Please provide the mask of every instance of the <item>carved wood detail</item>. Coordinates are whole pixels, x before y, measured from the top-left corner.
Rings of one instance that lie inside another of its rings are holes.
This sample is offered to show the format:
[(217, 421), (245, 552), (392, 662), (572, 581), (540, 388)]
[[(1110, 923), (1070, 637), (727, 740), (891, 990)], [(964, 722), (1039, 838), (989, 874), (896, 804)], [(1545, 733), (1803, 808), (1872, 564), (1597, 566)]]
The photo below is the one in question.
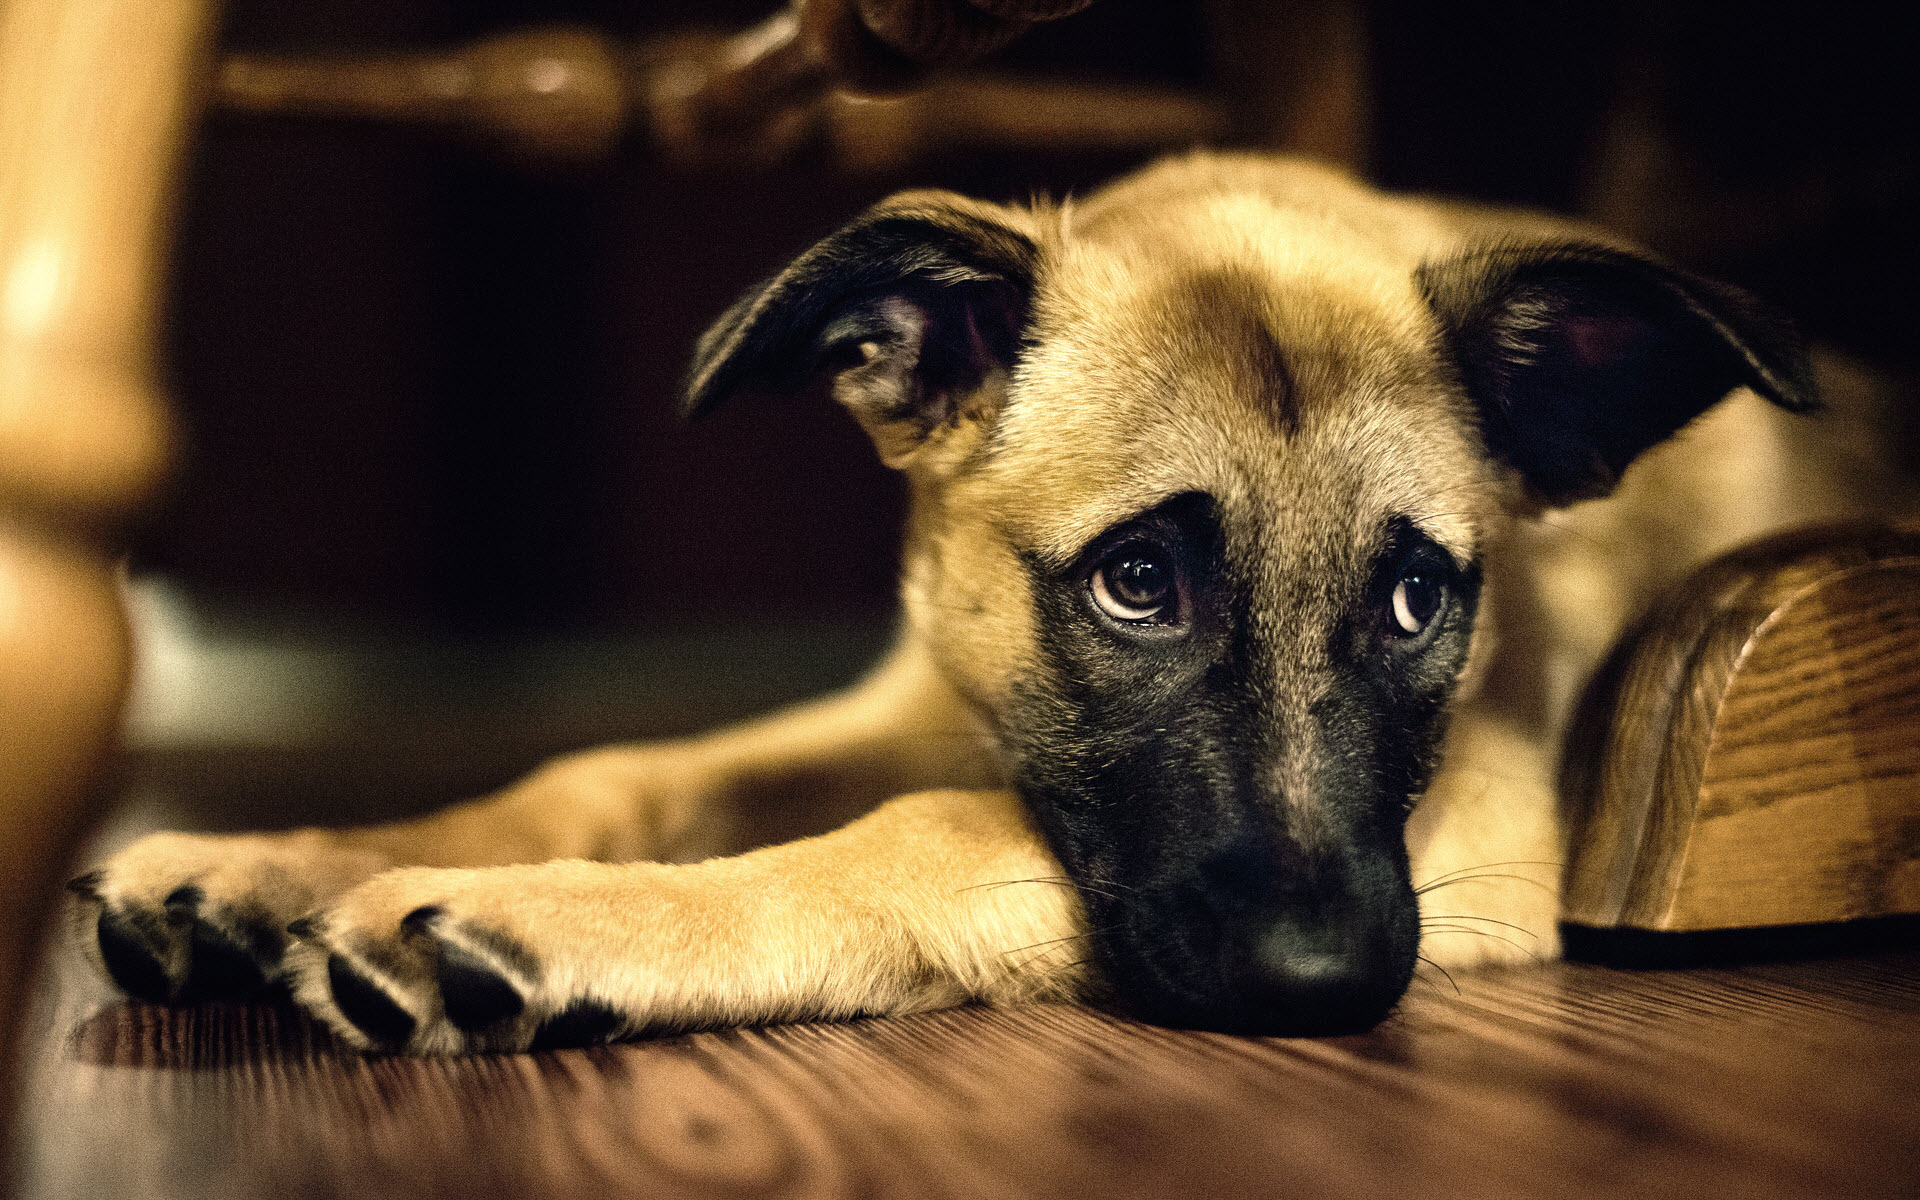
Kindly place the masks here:
[(1682, 931), (1826, 922), (1920, 911), (1920, 529), (1850, 525), (1798, 532), (1758, 543), (1709, 565), (1656, 610), (1596, 682), (1569, 754), (1566, 791), (1573, 819), (1564, 913), (1569, 921), (1590, 926)]

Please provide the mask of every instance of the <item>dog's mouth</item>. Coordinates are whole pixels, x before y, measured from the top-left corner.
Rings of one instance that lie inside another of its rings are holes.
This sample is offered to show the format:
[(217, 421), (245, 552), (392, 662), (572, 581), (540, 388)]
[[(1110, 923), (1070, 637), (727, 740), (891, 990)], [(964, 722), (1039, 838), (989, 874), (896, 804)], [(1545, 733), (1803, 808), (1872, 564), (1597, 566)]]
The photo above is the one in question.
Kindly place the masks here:
[(1295, 887), (1243, 851), (1229, 849), (1165, 885), (1088, 896), (1095, 952), (1116, 1003), (1131, 1015), (1162, 1025), (1257, 1035), (1312, 1036), (1361, 1032), (1375, 1025), (1393, 1009), (1408, 988), (1417, 956), (1419, 922), (1416, 902), (1402, 870), (1362, 872), (1362, 878)]

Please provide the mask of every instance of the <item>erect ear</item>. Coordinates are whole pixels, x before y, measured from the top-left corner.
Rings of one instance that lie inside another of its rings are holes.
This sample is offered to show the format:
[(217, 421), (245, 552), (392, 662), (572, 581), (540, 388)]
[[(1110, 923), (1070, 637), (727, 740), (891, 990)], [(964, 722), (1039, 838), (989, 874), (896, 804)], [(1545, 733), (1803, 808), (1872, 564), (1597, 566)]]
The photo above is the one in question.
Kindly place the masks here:
[(1741, 290), (1630, 253), (1587, 243), (1484, 249), (1421, 267), (1416, 275), (1480, 416), (1489, 451), (1515, 468), (1541, 498), (1557, 505), (1608, 493), (1637, 454), (1670, 436), (1737, 386), (1746, 386), (1783, 408), (1802, 412), (1818, 405), (1805, 347), (1789, 320)]
[(1007, 210), (944, 192), (919, 191), (884, 201), (801, 255), (790, 267), (744, 296), (700, 339), (684, 387), (684, 407), (698, 416), (739, 390), (796, 392), (822, 372), (832, 375), (835, 398), (853, 412), (890, 466), (901, 466), (938, 431), (978, 414), (983, 384), (1011, 366), (1025, 322), (1038, 251)]

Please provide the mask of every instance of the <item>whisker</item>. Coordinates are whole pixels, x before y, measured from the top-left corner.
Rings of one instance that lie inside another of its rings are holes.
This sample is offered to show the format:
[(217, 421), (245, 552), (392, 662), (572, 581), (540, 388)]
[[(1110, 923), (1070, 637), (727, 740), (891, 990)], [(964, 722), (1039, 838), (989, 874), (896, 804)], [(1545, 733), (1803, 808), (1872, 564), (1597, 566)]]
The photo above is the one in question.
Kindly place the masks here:
[(1043, 947), (1052, 947), (1064, 943), (1087, 938), (1092, 936), (1092, 932), (1084, 932), (1067, 935), (1001, 951), (999, 956), (1003, 958), (1011, 955)]
[[(1018, 962), (1010, 965), (1009, 970), (1017, 972), (1025, 970), (1060, 948), (1076, 942), (1085, 942), (1100, 934), (1112, 932), (1115, 927), (1106, 926), (1014, 948), (1000, 952), (998, 956), (1003, 959), (1023, 951), (1031, 950), (1036, 952)], [(1047, 968), (1051, 971), (1064, 970), (1091, 960), (1083, 959), (1073, 963)]]
[(1051, 985), (1061, 976), (1078, 968), (1088, 965), (1094, 960), (1088, 957), (1062, 963), (1052, 964), (1045, 967), (1041, 979)]
[(1550, 884), (1527, 876), (1509, 873), (1490, 872), (1482, 874), (1465, 876), (1428, 885), (1415, 891), (1415, 896), (1421, 896), (1440, 889), (1462, 883), (1490, 880), (1509, 880), (1528, 883), (1552, 894), (1553, 889)]
[[(1414, 888), (1416, 894), (1439, 885), (1453, 877), (1500, 868), (1533, 865), (1559, 868), (1564, 865), (1559, 862), (1536, 860), (1512, 860), (1475, 865), (1457, 869), (1442, 874)], [(1526, 878), (1523, 876), (1511, 876), (1515, 878)]]
[(1435, 995), (1444, 998), (1444, 994), (1433, 981), (1419, 974), (1415, 974), (1412, 979), (1430, 988)]
[(1537, 963), (1545, 962), (1538, 953), (1509, 937), (1490, 931), (1467, 928), (1437, 928), (1432, 931), (1438, 934), (1453, 933), (1462, 933), (1491, 938), (1507, 943)]
[(1488, 917), (1463, 914), (1434, 914), (1422, 917), (1423, 928), (1429, 920), (1438, 921), (1477, 921), (1499, 925), (1537, 939), (1538, 935), (1522, 926), (1506, 921)]
[(1423, 955), (1417, 955), (1418, 960), (1440, 972), (1454, 989), (1457, 996), (1461, 993), (1456, 982), (1448, 971), (1437, 963)]
[(1016, 962), (1009, 964), (1008, 969), (1013, 974), (1025, 973), (1039, 966), (1045, 973), (1051, 973), (1052, 968), (1041, 966), (1048, 956), (1061, 949), (1059, 945), (1044, 946)]
[[(980, 883), (959, 888), (957, 892), (965, 892), (979, 889), (994, 889), (1024, 883), (1041, 883), (1064, 887), (1075, 888), (1116, 901), (1122, 898), (1114, 892), (1076, 881), (1064, 876), (1038, 877)], [(1126, 887), (1115, 883), (1116, 887)]]

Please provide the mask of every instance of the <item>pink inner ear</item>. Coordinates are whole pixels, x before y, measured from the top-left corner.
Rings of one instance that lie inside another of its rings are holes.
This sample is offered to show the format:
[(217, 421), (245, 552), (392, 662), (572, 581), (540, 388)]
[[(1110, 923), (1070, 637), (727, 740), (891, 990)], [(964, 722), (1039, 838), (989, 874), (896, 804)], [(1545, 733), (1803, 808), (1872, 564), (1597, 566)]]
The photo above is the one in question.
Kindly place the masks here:
[(878, 310), (888, 323), (907, 341), (917, 346), (923, 341), (931, 316), (926, 308), (907, 297), (890, 294), (879, 301)]
[(1644, 323), (1633, 318), (1574, 315), (1564, 319), (1559, 328), (1572, 357), (1579, 366), (1598, 367), (1619, 362), (1630, 354), (1644, 331)]

